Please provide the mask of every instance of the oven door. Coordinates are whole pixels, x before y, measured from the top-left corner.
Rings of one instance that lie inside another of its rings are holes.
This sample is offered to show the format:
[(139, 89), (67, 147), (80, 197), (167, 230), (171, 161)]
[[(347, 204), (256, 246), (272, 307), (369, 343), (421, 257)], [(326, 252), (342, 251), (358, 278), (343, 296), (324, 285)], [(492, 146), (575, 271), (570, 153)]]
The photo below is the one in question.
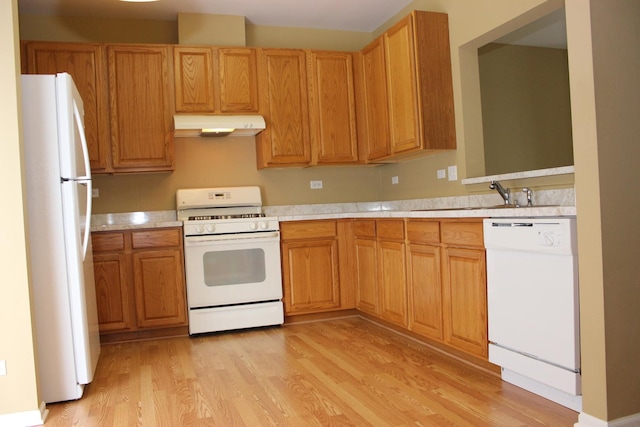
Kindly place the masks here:
[(185, 267), (189, 308), (201, 308), (263, 301), (280, 300), (282, 296), (282, 288), (280, 254), (280, 238), (278, 230), (273, 232), (260, 232), (230, 236), (185, 236)]

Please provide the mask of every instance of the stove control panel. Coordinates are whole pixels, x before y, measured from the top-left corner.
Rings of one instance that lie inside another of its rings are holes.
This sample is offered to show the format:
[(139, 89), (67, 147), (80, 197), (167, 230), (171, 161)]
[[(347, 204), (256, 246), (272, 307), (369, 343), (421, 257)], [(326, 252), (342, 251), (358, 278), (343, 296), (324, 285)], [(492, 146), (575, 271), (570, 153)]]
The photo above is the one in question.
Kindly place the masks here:
[(209, 220), (204, 221), (198, 220), (188, 220), (184, 221), (184, 232), (185, 236), (203, 235), (233, 234), (236, 233), (247, 233), (269, 231), (279, 231), (279, 223), (277, 218), (260, 218), (259, 220), (241, 219)]

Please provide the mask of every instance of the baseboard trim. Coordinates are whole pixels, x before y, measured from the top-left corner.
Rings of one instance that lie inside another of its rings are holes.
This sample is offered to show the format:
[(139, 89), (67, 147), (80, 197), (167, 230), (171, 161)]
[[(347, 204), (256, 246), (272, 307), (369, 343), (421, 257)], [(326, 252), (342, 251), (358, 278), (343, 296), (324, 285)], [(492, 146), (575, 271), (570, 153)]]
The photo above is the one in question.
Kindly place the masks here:
[(640, 425), (640, 413), (610, 421), (604, 421), (599, 419), (583, 412), (579, 413), (578, 422), (574, 424), (574, 427), (632, 427)]
[(0, 427), (20, 427), (18, 426), (26, 427), (35, 426), (44, 424), (49, 411), (46, 408), (46, 403), (42, 401), (38, 410), (27, 411), (7, 414), (0, 415)]

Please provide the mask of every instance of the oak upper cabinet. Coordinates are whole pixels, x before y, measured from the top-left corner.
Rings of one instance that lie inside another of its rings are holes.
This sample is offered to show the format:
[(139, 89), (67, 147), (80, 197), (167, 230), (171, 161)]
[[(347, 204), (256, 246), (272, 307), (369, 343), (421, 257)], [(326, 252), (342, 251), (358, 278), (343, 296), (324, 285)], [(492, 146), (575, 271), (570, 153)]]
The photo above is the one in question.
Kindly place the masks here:
[(376, 221), (376, 227), (378, 246), (378, 271), (380, 294), (380, 317), (403, 327), (407, 327), (407, 303), (406, 272), (405, 268), (406, 258), (404, 220), (398, 219), (381, 219)]
[(112, 45), (107, 45), (108, 81), (110, 105), (111, 131), (112, 165), (115, 172), (170, 171), (174, 169), (173, 124), (173, 90), (171, 66), (169, 61), (170, 47), (165, 45)]
[(94, 267), (100, 334), (123, 337), (125, 333), (132, 333), (134, 337), (145, 337), (144, 333), (151, 333), (155, 336), (172, 335), (176, 328), (186, 328), (187, 324), (182, 234), (180, 227), (126, 231), (113, 231), (92, 233)]
[[(415, 11), (392, 27), (362, 52), (359, 76), (360, 82), (361, 114), (368, 119), (361, 124), (374, 129), (361, 130), (361, 134), (367, 135), (367, 140), (360, 142), (368, 145), (364, 150), (367, 161), (389, 161), (436, 151), (456, 148), (455, 124), (448, 24), (447, 14)], [(373, 80), (383, 62), (384, 66), (387, 112), (383, 111), (370, 102), (382, 100), (381, 90)], [(388, 127), (388, 145), (386, 152), (382, 149), (382, 139), (368, 139), (374, 134), (387, 135), (379, 121), (386, 118)], [(384, 58), (379, 57), (380, 42), (384, 49)]]
[(252, 48), (218, 48), (218, 58), (220, 90), (220, 112), (225, 113), (255, 113), (259, 112), (258, 79), (257, 50)]
[(380, 310), (378, 280), (376, 229), (376, 224), (375, 220), (363, 219), (355, 219), (353, 226), (353, 231), (354, 235), (356, 280), (357, 285), (356, 300), (356, 307), (360, 310), (374, 315), (378, 315)]
[(260, 99), (261, 112), (266, 122), (266, 128), (256, 136), (257, 168), (291, 166), (307, 166), (311, 160), (307, 80), (306, 57), (304, 50), (290, 49), (260, 49), (260, 61), (261, 65), (260, 82)]
[(335, 164), (356, 163), (358, 159), (353, 62), (353, 54), (344, 52), (314, 51), (308, 51), (308, 57), (309, 65), (308, 86), (310, 109), (310, 119), (312, 150), (312, 164)]
[(486, 259), (483, 240), (483, 227), (482, 220), (470, 220), (461, 221), (449, 221), (441, 220), (443, 290), (444, 339), (447, 344), (473, 355), (486, 358), (488, 354), (486, 265)]
[(136, 320), (138, 327), (143, 328), (183, 325), (187, 323), (182, 234), (180, 228), (133, 231), (131, 238), (133, 277), (136, 311)]
[(214, 88), (214, 76), (217, 68), (214, 63), (217, 59), (214, 48), (210, 47), (182, 46), (173, 46), (175, 109), (176, 113), (216, 113), (216, 92)]
[(407, 237), (408, 243), (407, 258), (407, 281), (409, 308), (408, 323), (409, 329), (420, 334), (443, 342), (443, 313), (440, 235), (440, 223), (436, 220), (409, 219), (407, 223)]
[(106, 73), (103, 48), (101, 44), (85, 43), (35, 42), (26, 42), (26, 74), (51, 74), (66, 72), (71, 75), (83, 101), (84, 111), (84, 123), (92, 172), (97, 173), (108, 171), (110, 163), (108, 101), (106, 86)]
[(258, 95), (257, 50), (252, 48), (225, 48), (194, 46), (173, 46), (173, 61), (175, 77), (175, 112), (180, 113), (255, 113), (259, 111)]
[(281, 239), (283, 282), (284, 291), (283, 299), (286, 315), (314, 313), (333, 310), (341, 308), (340, 289), (340, 279), (337, 228), (337, 222), (333, 220), (307, 221), (285, 222), (281, 224)]
[(364, 161), (371, 161), (387, 157), (390, 153), (389, 116), (385, 63), (384, 39), (379, 37), (366, 47), (358, 54), (355, 62), (356, 66), (356, 80), (360, 103), (358, 111), (359, 150)]
[(110, 232), (106, 233), (92, 233), (93, 257), (99, 327), (101, 333), (113, 331), (122, 331), (135, 329), (135, 325), (130, 299), (132, 295), (132, 289), (129, 277), (131, 271), (130, 262), (125, 253), (126, 237), (125, 232)]

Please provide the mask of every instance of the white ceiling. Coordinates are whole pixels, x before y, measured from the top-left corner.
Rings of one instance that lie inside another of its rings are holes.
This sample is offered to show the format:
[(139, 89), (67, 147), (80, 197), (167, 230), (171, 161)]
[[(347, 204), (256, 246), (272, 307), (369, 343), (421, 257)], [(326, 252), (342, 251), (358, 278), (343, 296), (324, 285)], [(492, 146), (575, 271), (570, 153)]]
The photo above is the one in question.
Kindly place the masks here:
[(511, 44), (553, 48), (566, 49), (567, 47), (566, 25), (565, 8), (560, 9), (541, 18), (495, 41), (498, 43)]
[(252, 23), (258, 25), (312, 28), (371, 32), (381, 25), (411, 2), (411, 0), (163, 0), (145, 3), (129, 3), (116, 0), (18, 0), (19, 12), (25, 14), (98, 17), (126, 19), (177, 20), (178, 12), (245, 16)]

